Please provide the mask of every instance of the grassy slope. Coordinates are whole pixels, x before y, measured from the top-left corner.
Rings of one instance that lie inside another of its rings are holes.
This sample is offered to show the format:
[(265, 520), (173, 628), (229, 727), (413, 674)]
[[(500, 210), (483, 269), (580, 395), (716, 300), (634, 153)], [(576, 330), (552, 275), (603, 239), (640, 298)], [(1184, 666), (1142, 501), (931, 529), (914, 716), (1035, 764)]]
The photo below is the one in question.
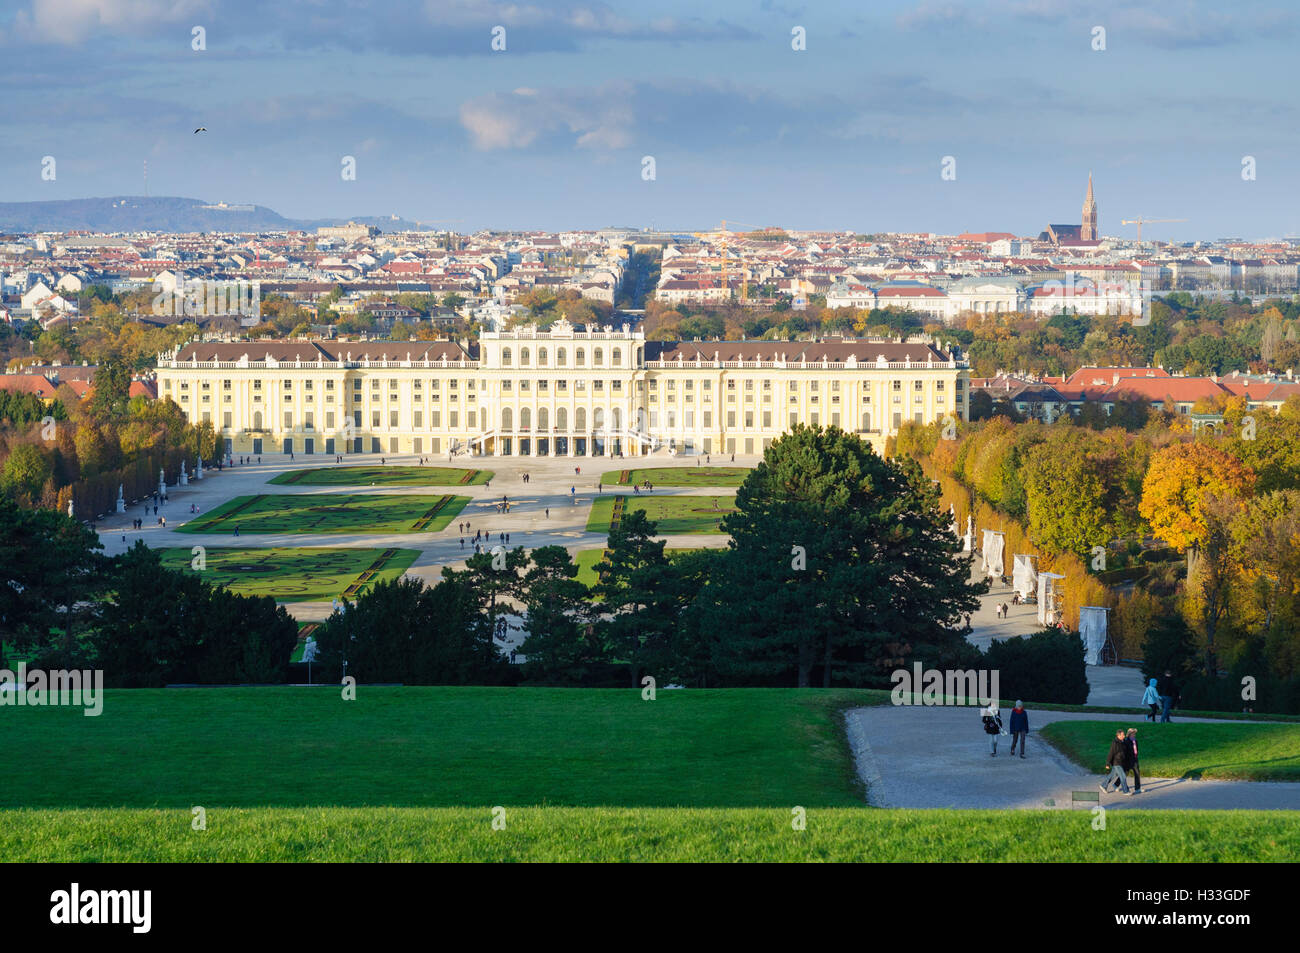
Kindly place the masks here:
[[(1007, 812), (874, 810), (864, 808), (842, 734), (840, 709), (887, 701), (887, 692), (763, 690), (665, 691), (649, 703), (635, 690), (360, 687), (356, 702), (342, 702), (335, 688), (110, 691), (102, 717), (86, 719), (77, 709), (5, 709), (6, 739), (12, 750), (59, 750), (17, 784), (0, 787), (0, 858), (35, 861), (433, 860), (1134, 861), (1290, 861), (1300, 852), (1300, 814), (1293, 812), (1111, 812), (1105, 832), (1093, 830), (1090, 811), (1021, 812), (1008, 824)], [(192, 806), (207, 810), (207, 831), (191, 830)], [(791, 808), (807, 808), (807, 831), (792, 830)], [(492, 807), (505, 806), (506, 829), (492, 830)]]
[[(290, 471), (280, 474), (268, 481), (272, 484), (347, 486), (439, 486), (478, 485), (488, 482), (494, 475), (492, 471), (450, 467), (384, 466), (340, 466)], [(473, 473), (472, 477), (463, 483), (464, 475)], [(296, 474), (304, 475), (295, 479)]]
[(190, 807), (168, 811), (0, 811), (0, 858), (31, 861), (734, 861), (946, 861), (1291, 862), (1300, 852), (1300, 829), (1294, 814), (1279, 812), (1110, 812), (1105, 831), (1093, 830), (1091, 811), (1021, 812), (1009, 820), (1006, 811), (890, 811), (856, 808), (808, 809), (805, 831), (792, 830), (790, 804), (761, 809), (506, 808), (504, 830), (492, 830), (491, 803), (472, 808), (224, 810), (207, 806), (207, 830), (193, 831)]
[(0, 786), (0, 807), (377, 806), (537, 805), (619, 806), (850, 806), (862, 803), (838, 714), (841, 707), (877, 701), (879, 692), (768, 690), (660, 691), (656, 701), (642, 701), (639, 690), (444, 688), (384, 688), (360, 686), (357, 701), (342, 701), (337, 688), (206, 689), (110, 691), (97, 719), (70, 708), (4, 708), (6, 745), (13, 751), (59, 751), (17, 784)]
[[(197, 574), (212, 585), (223, 585), (240, 594), (256, 596), (271, 596), (282, 602), (324, 601), (339, 595), (382, 555), (383, 549), (365, 549), (306, 547), (253, 549), (206, 548), (207, 568)], [(371, 579), (370, 585), (400, 577), (420, 554), (419, 550), (399, 549)], [(161, 550), (163, 566), (189, 572), (192, 560), (191, 549), (172, 549)], [(252, 572), (242, 571), (239, 567), (251, 563), (256, 569)]]
[(1092, 721), (1088, 722), (1057, 722), (1044, 726), (1040, 734), (1076, 763), (1100, 773), (1116, 729), (1137, 727), (1142, 774), (1154, 777), (1300, 781), (1300, 725), (1169, 723)]

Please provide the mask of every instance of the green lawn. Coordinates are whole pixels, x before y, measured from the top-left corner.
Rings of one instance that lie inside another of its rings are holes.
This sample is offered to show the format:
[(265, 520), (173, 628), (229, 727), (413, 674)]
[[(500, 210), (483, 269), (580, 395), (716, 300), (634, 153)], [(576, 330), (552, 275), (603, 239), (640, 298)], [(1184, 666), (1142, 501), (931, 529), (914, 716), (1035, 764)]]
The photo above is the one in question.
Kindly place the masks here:
[[(603, 560), (604, 549), (580, 550), (574, 557), (574, 561), (578, 568), (577, 580), (588, 586), (593, 586), (599, 581), (595, 569), (596, 565)], [(671, 558), (674, 554), (695, 552), (695, 549), (686, 549), (674, 548), (665, 550), (665, 554)]]
[(200, 515), (179, 527), (179, 531), (191, 533), (232, 533), (236, 527), (244, 534), (291, 533), (374, 533), (435, 532), (447, 526), (471, 499), (461, 496), (374, 494), (311, 494), (239, 496), (209, 512)]
[(281, 602), (326, 601), (343, 594), (350, 587), (357, 587), (346, 594), (353, 599), (374, 583), (399, 578), (419, 555), (419, 551), (410, 549), (368, 549), (305, 547), (301, 548), (205, 548), (206, 569), (193, 569), (194, 556), (189, 548), (164, 549), (160, 554), (166, 568), (195, 572), (212, 585), (223, 585), (240, 594), (256, 596), (270, 596)]
[(855, 806), (862, 803), (838, 711), (846, 705), (876, 703), (888, 694), (846, 690), (742, 689), (705, 691), (660, 690), (655, 701), (643, 701), (639, 690), (425, 687), (386, 688), (361, 685), (355, 701), (343, 701), (337, 688), (246, 688), (109, 690), (100, 717), (86, 718), (79, 707), (3, 708), (6, 747), (12, 751), (57, 751), (18, 783), (0, 786), (0, 808), (129, 807), (133, 808), (366, 806), (445, 807), (476, 805), (723, 807)]
[[(720, 532), (719, 521), (727, 514), (734, 511), (734, 499), (730, 496), (659, 496), (646, 494), (625, 496), (625, 512), (640, 510), (657, 523), (659, 535), (694, 534), (716, 534)], [(601, 496), (594, 500), (586, 529), (590, 532), (608, 534), (616, 498), (612, 496)]]
[[(611, 485), (639, 485), (647, 480), (654, 486), (675, 486), (722, 487), (739, 486), (751, 470), (745, 467), (719, 467), (700, 466), (696, 467), (669, 467), (634, 469), (629, 471), (617, 470), (606, 472), (601, 479), (603, 483)], [(622, 478), (625, 471), (628, 475), (627, 479)]]
[[(957, 811), (877, 810), (862, 808), (808, 808), (803, 832), (792, 829), (792, 803), (761, 809), (512, 807), (507, 797), (461, 808), (309, 808), (221, 809), (195, 788), (191, 802), (171, 810), (0, 811), (0, 858), (24, 862), (441, 861), (788, 861), (833, 861), (1010, 863), (1088, 861), (1143, 863), (1226, 862), (1293, 862), (1300, 850), (1300, 822), (1294, 812), (1209, 811), (1205, 812), (1111, 811), (1104, 831), (1093, 830), (1090, 811)], [(206, 808), (206, 831), (193, 831), (193, 805)], [(492, 829), (492, 807), (505, 806), (504, 829)]]
[(1176, 778), (1300, 781), (1300, 725), (1171, 723), (1155, 724), (1136, 719), (1127, 721), (1054, 722), (1041, 729), (1041, 735), (1078, 764), (1101, 774), (1111, 740), (1119, 728), (1137, 727), (1141, 770), (1144, 776)]
[[(670, 861), (1291, 862), (1300, 852), (1300, 812), (1111, 812), (1104, 831), (1093, 830), (1091, 811), (953, 811), (879, 810), (865, 807), (842, 732), (842, 709), (887, 701), (887, 691), (748, 689), (660, 692), (655, 701), (643, 701), (638, 690), (360, 687), (355, 701), (343, 701), (337, 688), (114, 690), (107, 693), (102, 716), (89, 719), (72, 707), (5, 708), (5, 739), (10, 750), (59, 752), (0, 791), (0, 856), (9, 861)], [(794, 808), (806, 808), (806, 831), (793, 829)], [(206, 811), (206, 831), (192, 829), (195, 806)], [(496, 807), (504, 808), (504, 830), (491, 826)]]
[(342, 466), (294, 470), (279, 474), (267, 482), (279, 485), (382, 486), (450, 486), (483, 484), (493, 478), (493, 471), (448, 467), (376, 466)]

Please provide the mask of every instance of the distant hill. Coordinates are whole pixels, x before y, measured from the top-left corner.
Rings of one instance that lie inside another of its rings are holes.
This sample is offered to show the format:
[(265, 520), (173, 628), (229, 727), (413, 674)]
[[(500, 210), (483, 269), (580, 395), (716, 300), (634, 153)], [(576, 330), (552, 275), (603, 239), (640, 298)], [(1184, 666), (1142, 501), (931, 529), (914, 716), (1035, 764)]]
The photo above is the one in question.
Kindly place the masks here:
[(345, 224), (350, 221), (377, 227), (384, 231), (417, 231), (415, 222), (392, 216), (375, 216), (334, 219), (302, 220), (288, 219), (264, 206), (231, 204), (224, 207), (208, 200), (179, 197), (116, 196), (102, 198), (0, 203), (0, 231), (21, 232), (82, 230), (101, 232), (153, 231), (158, 232), (247, 232), (298, 229), (311, 230), (324, 225)]

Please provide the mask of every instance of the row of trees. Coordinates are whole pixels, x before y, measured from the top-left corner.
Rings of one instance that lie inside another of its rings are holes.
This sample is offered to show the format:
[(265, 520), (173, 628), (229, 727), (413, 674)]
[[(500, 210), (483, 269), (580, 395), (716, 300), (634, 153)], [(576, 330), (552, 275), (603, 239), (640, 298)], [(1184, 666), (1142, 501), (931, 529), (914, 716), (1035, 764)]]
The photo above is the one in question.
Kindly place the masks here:
[[(1277, 413), (1233, 399), (1227, 404), (1223, 431), (1195, 437), (1158, 417), (1137, 435), (1116, 427), (1099, 433), (1063, 420), (1050, 426), (999, 418), (963, 427), (947, 441), (940, 426), (903, 428), (894, 450), (921, 460), (964, 525), (966, 513), (975, 513), (977, 526), (1006, 529), (1009, 552), (1037, 553), (1040, 567), (1066, 574), (1067, 621), (1081, 604), (1111, 606), (1111, 631), (1122, 657), (1142, 657), (1150, 651), (1184, 668), (1183, 656), (1168, 646), (1181, 644), (1179, 634), (1151, 636), (1176, 619), (1194, 645), (1195, 668), (1206, 675), (1198, 696), (1208, 705), (1221, 695), (1213, 673), (1247, 667), (1256, 679), (1271, 679), (1273, 704), (1300, 690), (1300, 400), (1292, 399)], [(1131, 564), (1133, 589), (1118, 595), (1100, 584), (1103, 572)], [(1163, 552), (1186, 556), (1183, 563), (1159, 563)]]
[(18, 657), (41, 669), (101, 668), (109, 687), (157, 687), (172, 683), (267, 683), (288, 680), (289, 660), (297, 638), (297, 623), (269, 597), (245, 597), (206, 583), (197, 575), (163, 568), (159, 555), (140, 542), (120, 556), (105, 558), (97, 534), (64, 514), (48, 509), (22, 509), (9, 500), (0, 499), (0, 664), (10, 669)]
[(64, 383), (48, 407), (39, 399), (0, 391), (0, 493), (23, 506), (38, 506), (65, 511), (70, 498), (79, 517), (90, 518), (112, 510), (120, 486), (128, 501), (146, 496), (156, 488), (160, 468), (169, 482), (175, 482), (182, 464), (192, 470), (198, 457), (210, 462), (218, 456), (217, 436), (211, 424), (191, 425), (180, 407), (171, 401), (153, 401), (144, 397), (128, 398), (131, 376), (123, 363), (108, 360), (97, 369), (93, 388), (82, 399)]
[(699, 337), (790, 339), (810, 335), (894, 336), (924, 332), (935, 336), (942, 344), (963, 346), (976, 376), (990, 377), (1003, 370), (1042, 375), (1067, 375), (1082, 366), (1145, 366), (1160, 364), (1173, 372), (1191, 375), (1227, 374), (1235, 370), (1265, 372), (1300, 367), (1300, 307), (1289, 301), (1211, 300), (1180, 292), (1154, 300), (1148, 324), (1135, 326), (1131, 316), (1061, 313), (1046, 319), (1021, 313), (969, 314), (948, 326), (906, 309), (828, 309), (823, 299), (813, 295), (806, 310), (792, 311), (787, 301), (765, 309), (742, 307), (737, 303), (694, 307), (647, 300), (644, 327), (649, 340), (668, 340)]

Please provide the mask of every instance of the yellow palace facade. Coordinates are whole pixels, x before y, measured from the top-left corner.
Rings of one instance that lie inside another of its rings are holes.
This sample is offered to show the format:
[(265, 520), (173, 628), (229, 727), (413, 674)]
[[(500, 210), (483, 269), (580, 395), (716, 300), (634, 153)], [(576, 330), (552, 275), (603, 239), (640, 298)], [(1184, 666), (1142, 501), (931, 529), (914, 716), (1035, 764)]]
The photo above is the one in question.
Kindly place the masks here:
[(543, 331), (530, 326), (483, 334), (475, 353), (454, 342), (288, 342), (192, 343), (157, 359), (158, 398), (175, 400), (193, 423), (210, 422), (229, 453), (488, 455), (576, 457), (643, 454), (664, 448), (678, 453), (757, 454), (796, 422), (840, 427), (871, 441), (878, 450), (905, 420), (968, 419), (969, 364), (929, 344), (863, 340), (647, 342), (641, 331), (581, 327), (560, 320)]

